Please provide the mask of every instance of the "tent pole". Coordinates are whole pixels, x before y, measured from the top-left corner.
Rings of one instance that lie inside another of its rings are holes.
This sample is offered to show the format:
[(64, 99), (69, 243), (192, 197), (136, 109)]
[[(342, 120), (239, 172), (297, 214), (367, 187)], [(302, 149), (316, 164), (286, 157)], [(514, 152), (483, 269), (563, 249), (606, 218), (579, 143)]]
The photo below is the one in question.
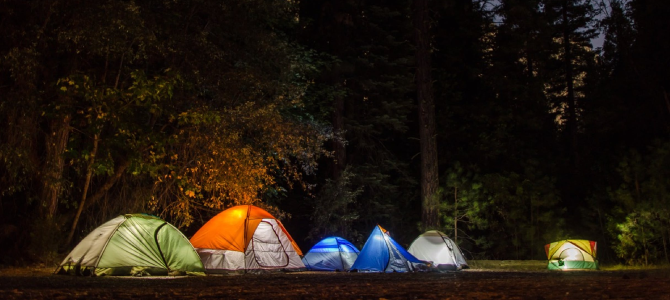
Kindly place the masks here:
[[(249, 206), (248, 204), (246, 217), (244, 223), (244, 244), (245, 248), (248, 247), (248, 239), (247, 235), (248, 229), (248, 222), (250, 214), (251, 206), (250, 204)], [(245, 265), (244, 269), (244, 273), (247, 273), (248, 265), (247, 267), (246, 260), (246, 253), (247, 249), (244, 249), (245, 258), (244, 263)], [(252, 244), (252, 248), (253, 250), (253, 246)], [(255, 258), (255, 254), (254, 252), (254, 256)]]
[(158, 249), (164, 264), (169, 274), (171, 270), (165, 258), (157, 238), (158, 233), (162, 227), (169, 223), (166, 222), (159, 226), (158, 226), (154, 233), (154, 238)]

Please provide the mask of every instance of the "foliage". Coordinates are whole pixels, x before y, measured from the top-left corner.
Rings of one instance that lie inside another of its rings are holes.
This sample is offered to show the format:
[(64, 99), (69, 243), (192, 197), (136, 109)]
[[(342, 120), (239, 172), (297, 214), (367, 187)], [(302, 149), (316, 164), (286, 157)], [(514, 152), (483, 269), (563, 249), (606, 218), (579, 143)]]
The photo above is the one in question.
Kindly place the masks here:
[[(197, 0), (162, 0), (42, 1), (4, 0), (0, 6), (0, 216), (1, 239), (14, 245), (2, 249), (3, 261), (54, 256), (64, 228), (76, 227), (76, 239), (119, 213), (142, 212), (157, 214), (189, 232), (227, 206), (252, 202), (281, 216), (298, 241), (338, 233), (360, 244), (374, 224), (381, 223), (403, 245), (416, 238), (421, 213), (418, 126), (411, 0), (314, 0), (310, 1), (244, 0), (229, 2)], [(657, 264), (669, 261), (668, 164), (670, 121), (669, 1), (510, 0), (490, 1), (430, 1), (430, 56), (436, 107), (436, 134), (441, 192), (441, 219), (445, 233), (457, 232), (461, 248), (478, 258), (543, 258), (542, 245), (563, 238), (583, 238), (599, 241), (599, 257), (611, 263)], [(598, 28), (605, 37), (603, 48), (594, 50), (591, 44)], [(81, 222), (74, 221), (81, 207)]]
[[(527, 168), (523, 174), (511, 173), (504, 174), (498, 173), (480, 174), (473, 168), (466, 169), (456, 164), (448, 175), (446, 191), (443, 204), (443, 214), (447, 231), (453, 230), (454, 218), (464, 226), (458, 227), (460, 236), (465, 236), (462, 246), (472, 251), (473, 255), (481, 257), (505, 257), (517, 259), (542, 259), (544, 254), (540, 249), (546, 244), (564, 237), (563, 210), (559, 207), (560, 200), (555, 187), (555, 180), (544, 176), (531, 167)], [(475, 249), (481, 249), (481, 253), (473, 251)]]
[[(462, 236), (465, 232), (463, 224), (467, 228), (476, 228), (486, 226), (486, 220), (477, 218), (482, 214), (482, 210), (486, 208), (487, 203), (483, 201), (482, 188), (482, 184), (479, 180), (476, 168), (465, 168), (457, 162), (447, 173), (445, 177), (446, 184), (444, 188), (439, 191), (442, 199), (441, 204), (441, 214), (443, 218), (445, 233), (451, 236), (454, 241), (458, 243), (458, 233)], [(465, 238), (476, 243), (477, 239), (471, 236), (466, 235)], [(480, 240), (479, 243), (484, 242)]]
[(313, 227), (310, 231), (310, 239), (316, 242), (326, 237), (333, 235), (337, 235), (345, 238), (349, 240), (361, 240), (363, 235), (351, 226), (360, 218), (359, 211), (355, 209), (356, 205), (357, 199), (363, 191), (362, 187), (357, 187), (353, 186), (351, 181), (353, 174), (346, 168), (337, 180), (328, 180), (320, 190), (313, 203), (312, 220)]
[[(366, 233), (378, 222), (399, 236), (411, 236), (415, 234), (415, 217), (406, 213), (413, 208), (416, 180), (408, 162), (419, 145), (407, 139), (417, 134), (409, 131), (411, 122), (412, 100), (408, 97), (413, 87), (411, 64), (413, 59), (412, 47), (409, 43), (411, 24), (407, 16), (409, 12), (409, 1), (368, 1), (364, 2), (344, 1), (310, 1), (301, 4), (301, 20), (304, 24), (302, 34), (309, 37), (304, 43), (319, 51), (326, 61), (332, 61), (330, 67), (325, 68), (305, 97), (311, 98), (322, 97), (321, 112), (327, 106), (331, 125), (340, 117), (342, 124), (334, 128), (344, 141), (343, 145), (331, 145), (336, 161), (328, 161), (321, 170), (320, 191), (312, 201), (317, 205), (309, 214), (316, 232), (323, 232), (337, 229), (342, 231), (328, 233), (349, 236), (354, 243), (365, 242), (365, 236), (356, 233)], [(333, 210), (343, 205), (348, 203), (342, 216), (357, 215), (355, 219), (347, 218), (346, 225), (341, 224), (343, 218), (333, 218), (334, 223), (327, 226), (321, 222)], [(333, 175), (339, 171), (343, 178)], [(325, 8), (330, 14), (322, 14)], [(349, 202), (355, 196), (356, 201)]]
[[(33, 214), (32, 209), (51, 203), (22, 203), (20, 199), (41, 199), (41, 189), (56, 191), (55, 216), (62, 221), (58, 226), (69, 226), (76, 209), (83, 205), (85, 220), (80, 229), (93, 227), (113, 215), (139, 209), (162, 216), (183, 228), (211, 213), (233, 204), (262, 202), (268, 190), (307, 186), (302, 175), (315, 173), (317, 159), (323, 154), (322, 145), (331, 135), (328, 126), (306, 112), (303, 98), (314, 72), (310, 62), (311, 52), (295, 44), (288, 35), (295, 26), (296, 3), (284, 1), (243, 1), (228, 5), (206, 1), (123, 1), (109, 0), (90, 4), (79, 1), (55, 1), (46, 5), (12, 1), (3, 1), (2, 56), (2, 91), (5, 96), (0, 103), (0, 112), (7, 127), (0, 141), (2, 207), (11, 207), (25, 217)], [(87, 202), (82, 184), (92, 169), (91, 186)], [(63, 148), (58, 148), (51, 133), (62, 132)]]
[(633, 150), (621, 160), (618, 170), (622, 182), (618, 188), (611, 190), (610, 195), (616, 205), (612, 212), (610, 220), (610, 230), (615, 237), (614, 248), (618, 256), (630, 265), (639, 264), (648, 265), (653, 263), (668, 262), (668, 252), (670, 233), (668, 226), (670, 222), (670, 203), (668, 197), (668, 170), (670, 159), (670, 142), (656, 142), (645, 155)]
[(219, 112), (210, 109), (200, 108), (180, 114), (177, 120), (180, 130), (174, 134), (166, 147), (170, 152), (157, 153), (155, 161), (165, 165), (156, 171), (155, 193), (151, 204), (161, 215), (170, 215), (177, 224), (188, 226), (193, 220), (193, 214), (198, 211), (219, 211), (229, 206), (243, 204), (255, 204), (263, 200), (261, 196), (271, 187), (276, 186), (278, 177), (283, 177), (289, 182), (300, 182), (303, 172), (312, 173), (316, 166), (316, 159), (321, 152), (320, 148), (326, 136), (321, 134), (307, 124), (296, 124), (281, 116), (274, 105), (259, 107), (250, 102), (239, 107)]

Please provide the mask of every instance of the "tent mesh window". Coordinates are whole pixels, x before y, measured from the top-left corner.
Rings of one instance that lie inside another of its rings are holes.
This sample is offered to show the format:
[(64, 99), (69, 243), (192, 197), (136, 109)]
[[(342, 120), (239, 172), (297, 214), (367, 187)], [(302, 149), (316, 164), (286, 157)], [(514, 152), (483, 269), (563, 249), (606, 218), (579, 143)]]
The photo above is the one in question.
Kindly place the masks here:
[(572, 248), (567, 248), (569, 249), (564, 249), (559, 255), (558, 263), (559, 267), (564, 265), (564, 261), (583, 261), (585, 260), (583, 254), (578, 249)]

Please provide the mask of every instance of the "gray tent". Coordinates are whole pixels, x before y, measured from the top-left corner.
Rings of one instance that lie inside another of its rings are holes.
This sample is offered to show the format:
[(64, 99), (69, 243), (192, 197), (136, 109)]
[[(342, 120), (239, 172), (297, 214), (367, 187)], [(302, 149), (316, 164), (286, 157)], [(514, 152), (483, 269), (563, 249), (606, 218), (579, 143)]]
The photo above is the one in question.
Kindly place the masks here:
[(420, 260), (432, 262), (433, 266), (440, 270), (457, 270), (470, 268), (469, 267), (459, 247), (443, 233), (439, 231), (434, 230), (428, 231), (418, 237), (410, 246), (408, 250), (409, 252)]

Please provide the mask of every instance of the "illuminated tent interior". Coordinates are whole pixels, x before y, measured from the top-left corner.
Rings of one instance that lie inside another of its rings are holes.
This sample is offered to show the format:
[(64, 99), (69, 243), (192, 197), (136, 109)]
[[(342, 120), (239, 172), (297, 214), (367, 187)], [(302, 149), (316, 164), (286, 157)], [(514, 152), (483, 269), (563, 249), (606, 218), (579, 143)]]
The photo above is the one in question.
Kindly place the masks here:
[(434, 267), (441, 271), (458, 270), (469, 268), (461, 250), (446, 234), (436, 230), (432, 230), (424, 233), (414, 240), (408, 249), (409, 252), (417, 258), (424, 261), (430, 261)]
[(117, 217), (103, 224), (95, 229), (82, 240), (68, 255), (59, 266), (55, 273), (60, 274), (102, 276), (107, 275), (130, 275), (135, 276), (158, 275), (205, 275), (203, 266), (198, 255), (185, 236), (172, 225), (157, 217), (144, 214), (125, 214)]
[(597, 242), (586, 240), (562, 240), (545, 245), (545, 249), (548, 259), (548, 269), (553, 270), (564, 270), (587, 269), (598, 269), (598, 264), (596, 258)]
[(234, 271), (263, 270), (298, 270), (306, 268), (300, 258), (302, 252), (279, 220), (263, 209), (252, 205), (240, 205), (225, 210), (215, 216), (202, 226), (190, 240), (198, 253), (208, 273), (222, 273)]
[(351, 243), (343, 238), (334, 236), (332, 237), (328, 237), (323, 239), (313, 246), (305, 255), (302, 260), (308, 270), (319, 271), (348, 271), (356, 260), (360, 251)]
[(425, 264), (408, 252), (391, 237), (385, 229), (377, 225), (372, 232), (359, 254), (350, 271), (363, 272), (411, 272), (425, 267)]

